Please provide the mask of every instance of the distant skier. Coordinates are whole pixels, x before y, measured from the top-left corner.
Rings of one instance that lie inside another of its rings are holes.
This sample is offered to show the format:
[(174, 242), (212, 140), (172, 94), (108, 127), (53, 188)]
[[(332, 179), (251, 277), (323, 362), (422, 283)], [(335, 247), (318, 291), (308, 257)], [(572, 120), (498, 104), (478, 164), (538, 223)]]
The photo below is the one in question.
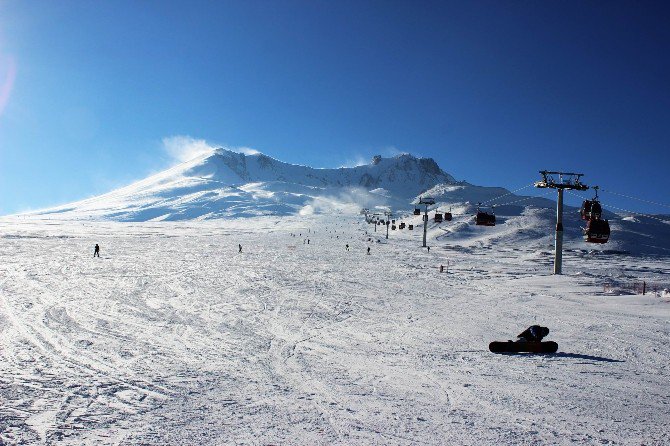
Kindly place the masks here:
[(96, 244), (94, 248), (94, 257), (100, 257), (100, 248), (98, 244)]
[(349, 246), (350, 245), (346, 244), (346, 251), (349, 251)]
[(427, 251), (429, 254), (430, 250), (430, 246), (427, 246)]
[(238, 244), (238, 253), (241, 253), (242, 251), (242, 245), (240, 244)]
[(518, 335), (517, 338), (518, 341), (529, 342), (540, 342), (545, 337), (549, 334), (549, 328), (537, 325), (533, 325), (528, 328)]
[(367, 255), (370, 255), (370, 247), (367, 247)]

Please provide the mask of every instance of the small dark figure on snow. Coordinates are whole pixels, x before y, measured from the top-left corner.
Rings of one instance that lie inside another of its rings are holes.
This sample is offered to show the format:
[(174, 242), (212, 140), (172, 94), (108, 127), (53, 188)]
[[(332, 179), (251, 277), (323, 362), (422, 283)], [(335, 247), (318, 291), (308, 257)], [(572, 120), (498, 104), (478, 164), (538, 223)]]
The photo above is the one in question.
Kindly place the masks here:
[(549, 328), (537, 325), (533, 325), (528, 328), (521, 333), (517, 337), (518, 341), (540, 342), (545, 337), (549, 334)]
[(346, 244), (346, 251), (349, 251), (349, 246), (350, 245)]
[(427, 251), (429, 254), (430, 250), (430, 246), (427, 246)]
[(370, 247), (367, 247), (367, 253), (369, 256), (370, 252)]
[(238, 253), (241, 253), (242, 251), (242, 245), (240, 244), (238, 244)]
[(98, 244), (96, 244), (94, 248), (94, 257), (100, 257), (100, 248)]

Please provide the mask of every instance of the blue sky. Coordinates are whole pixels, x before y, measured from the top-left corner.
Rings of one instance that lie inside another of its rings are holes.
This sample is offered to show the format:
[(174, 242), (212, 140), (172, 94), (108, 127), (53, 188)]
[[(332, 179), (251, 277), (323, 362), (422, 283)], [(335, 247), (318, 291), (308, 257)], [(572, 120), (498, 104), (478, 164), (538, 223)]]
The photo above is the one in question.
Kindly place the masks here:
[[(666, 205), (670, 202), (666, 188), (670, 158), (670, 16), (667, 2), (552, 1), (378, 1), (68, 1), (0, 0), (0, 215), (59, 204), (102, 193), (174, 164), (162, 141), (175, 136), (186, 136), (229, 147), (250, 147), (283, 161), (322, 167), (335, 167), (401, 151), (434, 158), (445, 171), (470, 183), (518, 188), (539, 179), (538, 169), (581, 171), (586, 183)], [(605, 194), (603, 202), (642, 212), (670, 213), (668, 208)]]

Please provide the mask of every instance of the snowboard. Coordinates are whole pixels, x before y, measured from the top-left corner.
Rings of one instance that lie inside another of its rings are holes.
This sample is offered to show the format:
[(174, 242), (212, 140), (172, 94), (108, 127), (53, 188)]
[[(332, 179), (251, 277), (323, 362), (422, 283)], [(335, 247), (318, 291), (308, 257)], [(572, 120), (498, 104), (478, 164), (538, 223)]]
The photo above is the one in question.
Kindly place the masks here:
[(525, 342), (515, 342), (509, 341), (505, 342), (496, 341), (489, 343), (489, 350), (494, 353), (515, 353), (519, 352), (538, 353), (555, 353), (558, 349), (558, 344), (552, 341), (538, 342), (529, 341)]

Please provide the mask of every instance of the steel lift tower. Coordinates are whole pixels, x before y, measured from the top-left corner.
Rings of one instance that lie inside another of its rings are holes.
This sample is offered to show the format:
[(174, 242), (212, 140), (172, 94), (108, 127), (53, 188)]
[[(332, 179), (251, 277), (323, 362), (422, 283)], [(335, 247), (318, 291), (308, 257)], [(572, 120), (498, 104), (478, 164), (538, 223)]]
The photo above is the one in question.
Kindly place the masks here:
[[(562, 274), (562, 256), (563, 234), (563, 193), (565, 189), (584, 191), (590, 188), (586, 185), (581, 183), (580, 179), (584, 174), (547, 171), (539, 171), (542, 176), (542, 180), (535, 182), (535, 187), (542, 188), (548, 188), (557, 189), (558, 193), (557, 208), (557, 217), (555, 237), (555, 251), (554, 274), (558, 275)], [(554, 179), (555, 175), (559, 179)]]
[(425, 205), (424, 212), (423, 220), (424, 224), (423, 233), (423, 247), (427, 247), (426, 240), (427, 235), (428, 215), (427, 213), (429, 205), (435, 205), (435, 200), (431, 197), (420, 197), (419, 204), (421, 205)]

